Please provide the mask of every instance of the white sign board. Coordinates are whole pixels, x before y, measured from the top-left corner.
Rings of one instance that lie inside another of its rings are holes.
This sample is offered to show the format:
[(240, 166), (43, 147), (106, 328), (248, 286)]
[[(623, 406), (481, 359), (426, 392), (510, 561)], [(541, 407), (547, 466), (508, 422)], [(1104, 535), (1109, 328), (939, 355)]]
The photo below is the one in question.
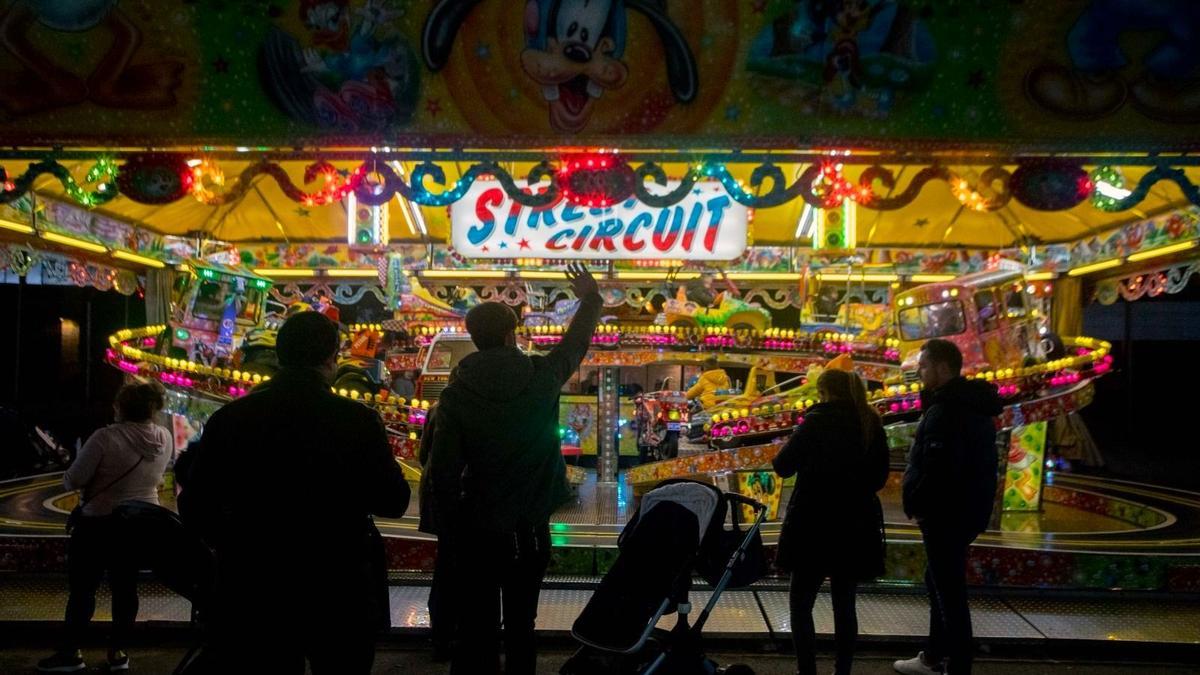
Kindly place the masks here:
[[(703, 261), (728, 261), (739, 257), (746, 247), (749, 209), (730, 198), (719, 181), (698, 182), (684, 199), (668, 208), (653, 208), (632, 198), (610, 208), (579, 207), (561, 199), (549, 206), (534, 208), (515, 203), (495, 181), (476, 181), (464, 197), (450, 206), (451, 244), (465, 258), (629, 259), (657, 259)], [(679, 182), (671, 182), (666, 190), (674, 189)]]

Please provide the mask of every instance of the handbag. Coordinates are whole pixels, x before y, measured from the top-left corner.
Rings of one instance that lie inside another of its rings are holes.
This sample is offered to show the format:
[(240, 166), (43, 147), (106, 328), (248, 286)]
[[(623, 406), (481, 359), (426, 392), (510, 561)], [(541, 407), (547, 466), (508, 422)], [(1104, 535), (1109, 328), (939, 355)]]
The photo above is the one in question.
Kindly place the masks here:
[[(78, 525), (83, 515), (83, 509), (88, 501), (81, 498), (80, 503), (74, 507), (68, 516), (65, 526), (66, 532), (69, 536)], [(137, 462), (115, 479), (93, 494), (92, 499), (111, 488), (125, 478), (142, 463), (145, 458), (144, 456), (138, 458)]]

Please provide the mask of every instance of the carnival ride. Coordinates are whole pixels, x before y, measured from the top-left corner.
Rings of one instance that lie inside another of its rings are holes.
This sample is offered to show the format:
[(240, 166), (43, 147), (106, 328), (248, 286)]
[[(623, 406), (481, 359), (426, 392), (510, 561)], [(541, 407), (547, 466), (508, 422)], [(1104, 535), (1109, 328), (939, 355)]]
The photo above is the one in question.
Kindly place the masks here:
[[(711, 355), (723, 365), (752, 369), (746, 388), (701, 414), (690, 408), (680, 392), (647, 392), (642, 398), (654, 404), (663, 432), (687, 433), (689, 421), (700, 419), (698, 444), (688, 445), (676, 456), (664, 456), (624, 471), (618, 482), (635, 495), (667, 478), (692, 477), (718, 482), (728, 489), (752, 494), (773, 508), (765, 533), (769, 544), (778, 535), (779, 507), (790, 489), (767, 468), (779, 445), (815, 402), (812, 384), (823, 367), (851, 367), (870, 383), (870, 401), (884, 417), (892, 446), (903, 448), (921, 408), (919, 384), (906, 381), (902, 354), (906, 341), (896, 337), (766, 327), (761, 329), (617, 322), (599, 327), (584, 365), (607, 368), (636, 367), (665, 362), (698, 366)], [(1024, 493), (1025, 509), (1009, 508), (981, 542), (1014, 553), (1027, 548), (1032, 556), (1055, 557), (1078, 571), (1083, 564), (1073, 557), (1089, 551), (1089, 540), (1107, 551), (1141, 550), (1147, 555), (1165, 554), (1144, 535), (1150, 531), (1176, 528), (1186, 513), (1162, 506), (1174, 497), (1077, 482), (1070, 476), (1047, 477), (1041, 470), (1042, 446), (1026, 447), (1022, 439), (1032, 428), (1044, 435), (1045, 423), (1081, 409), (1091, 401), (1094, 381), (1112, 368), (1111, 345), (1088, 337), (1062, 337), (1065, 354), (1049, 360), (1045, 351), (1003, 352), (996, 361), (973, 361), (967, 375), (997, 384), (1006, 407), (997, 424), (1004, 438), (1011, 476), (1005, 492)], [(175, 390), (222, 400), (241, 395), (255, 383), (255, 374), (162, 356), (153, 348), (164, 327), (154, 326), (114, 334), (110, 358), (115, 365), (140, 377), (156, 377)], [(346, 395), (378, 409), (385, 420), (396, 451), (411, 479), (420, 471), (411, 460), (429, 404), (423, 401), (404, 402), (388, 395), (347, 391)], [(955, 288), (1018, 289), (1010, 272), (992, 273), (995, 285), (981, 282), (982, 277), (919, 286), (894, 294), (893, 317)], [(612, 545), (622, 519), (619, 511), (613, 523), (582, 529), (572, 525), (581, 515), (565, 515), (553, 526), (557, 544)], [(899, 544), (889, 556), (890, 576), (906, 579), (904, 556), (917, 535), (895, 512), (895, 485), (884, 490), (890, 538)], [(963, 343), (964, 351), (988, 352), (982, 343), (994, 338), (981, 304), (963, 302), (964, 328), (956, 337), (982, 344)], [(533, 350), (549, 349), (560, 340), (566, 325), (541, 318), (518, 329)], [(470, 343), (466, 336), (448, 324), (427, 335), (414, 329), (426, 365), (440, 346)], [(582, 501), (572, 509), (590, 514), (599, 489), (582, 467), (568, 467)], [(380, 525), (386, 534), (419, 539), (412, 517)], [(927, 332), (934, 317), (922, 314), (908, 324)], [(1006, 318), (1038, 321), (1027, 305), (1026, 315)], [(1041, 345), (1025, 341), (1027, 351)], [(447, 347), (448, 364), (456, 359)], [(1006, 302), (1006, 313), (1018, 307)]]

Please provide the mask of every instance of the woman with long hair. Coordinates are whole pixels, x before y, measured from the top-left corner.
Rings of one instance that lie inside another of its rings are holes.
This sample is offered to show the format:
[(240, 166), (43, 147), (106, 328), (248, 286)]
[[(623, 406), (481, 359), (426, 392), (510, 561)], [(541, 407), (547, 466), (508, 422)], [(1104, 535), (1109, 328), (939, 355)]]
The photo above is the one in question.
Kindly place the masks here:
[(857, 582), (878, 578), (883, 572), (883, 514), (877, 493), (886, 482), (889, 469), (887, 440), (879, 416), (867, 401), (865, 384), (855, 373), (832, 369), (822, 372), (817, 381), (820, 403), (812, 407), (773, 461), (775, 471), (782, 477), (796, 476), (795, 487), (787, 507), (779, 543), (778, 566), (791, 573), (789, 610), (799, 675), (813, 675), (816, 671), (814, 647), (815, 633), (812, 612), (817, 594), (826, 578), (830, 579), (835, 623), (835, 675), (850, 674), (857, 632), (855, 598)]
[(86, 442), (64, 476), (66, 489), (81, 491), (81, 505), (68, 521), (70, 536), (67, 553), (69, 595), (67, 603), (63, 639), (56, 653), (38, 663), (38, 672), (75, 672), (87, 669), (79, 649), (95, 609), (95, 595), (107, 571), (112, 598), (112, 631), (108, 653), (108, 669), (112, 671), (129, 670), (129, 659), (125, 651), (138, 611), (136, 580), (137, 571), (125, 557), (112, 513), (120, 502), (135, 500), (158, 505), (157, 491), (172, 453), (173, 442), (169, 432), (152, 421), (165, 405), (165, 390), (159, 383), (127, 384), (118, 392), (114, 406), (116, 423), (95, 431)]

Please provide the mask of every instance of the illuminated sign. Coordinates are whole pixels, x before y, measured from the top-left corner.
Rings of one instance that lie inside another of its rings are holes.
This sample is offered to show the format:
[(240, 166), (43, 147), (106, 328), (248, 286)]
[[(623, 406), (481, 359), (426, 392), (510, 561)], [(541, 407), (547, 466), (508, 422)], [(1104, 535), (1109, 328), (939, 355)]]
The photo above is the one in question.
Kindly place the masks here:
[[(561, 199), (546, 207), (526, 207), (515, 202), (493, 181), (476, 181), (464, 197), (450, 207), (452, 246), (466, 258), (630, 259), (656, 259), (725, 261), (737, 258), (745, 251), (750, 210), (731, 199), (721, 184), (714, 181), (698, 182), (683, 200), (667, 208), (654, 208), (632, 198), (610, 208), (579, 207)], [(674, 189), (679, 183), (671, 182), (665, 190)]]

